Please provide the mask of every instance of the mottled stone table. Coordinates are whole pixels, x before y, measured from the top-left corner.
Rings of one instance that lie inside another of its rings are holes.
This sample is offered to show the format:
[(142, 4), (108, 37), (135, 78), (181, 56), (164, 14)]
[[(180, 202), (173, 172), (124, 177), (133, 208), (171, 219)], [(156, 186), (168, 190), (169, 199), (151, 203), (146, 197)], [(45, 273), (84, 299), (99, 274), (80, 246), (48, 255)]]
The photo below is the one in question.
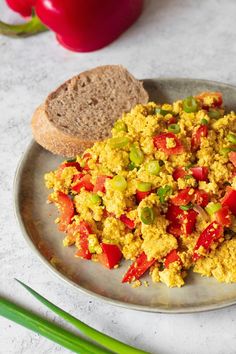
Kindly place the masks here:
[[(53, 315), (35, 301), (14, 281), (14, 277), (21, 279), (58, 304), (90, 325), (108, 334), (152, 353), (165, 354), (234, 354), (236, 350), (236, 337), (235, 326), (236, 306), (213, 312), (184, 315), (171, 315), (144, 313), (118, 308), (96, 300), (67, 287), (45, 268), (26, 245), (14, 217), (12, 189), (14, 175), (17, 164), (31, 138), (29, 121), (34, 108), (40, 103), (48, 92), (69, 77), (81, 71), (99, 65), (120, 63), (126, 66), (137, 78), (158, 77), (190, 77), (210, 79), (236, 84), (235, 60), (236, 56), (236, 27), (235, 23), (236, 5), (235, 0), (164, 0), (146, 1), (144, 13), (135, 25), (109, 46), (99, 51), (85, 54), (77, 54), (67, 51), (58, 45), (52, 33), (48, 33), (22, 40), (0, 37), (0, 155), (1, 159), (0, 174), (0, 293), (14, 299), (37, 312), (54, 319)], [(0, 354), (70, 353), (65, 349), (7, 320), (0, 318)], [(6, 20), (13, 19), (1, 0), (0, 7), (0, 18)]]

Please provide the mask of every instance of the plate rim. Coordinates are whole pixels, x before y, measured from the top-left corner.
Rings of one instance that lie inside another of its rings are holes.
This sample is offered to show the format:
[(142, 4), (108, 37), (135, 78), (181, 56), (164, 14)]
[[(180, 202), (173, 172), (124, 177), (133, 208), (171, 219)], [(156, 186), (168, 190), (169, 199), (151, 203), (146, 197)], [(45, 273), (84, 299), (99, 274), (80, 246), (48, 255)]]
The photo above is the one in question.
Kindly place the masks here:
[[(33, 139), (32, 139), (22, 154), (18, 162), (13, 181), (13, 205), (15, 218), (26, 243), (32, 251), (38, 258), (50, 271), (54, 275), (60, 280), (61, 280), (66, 284), (83, 293), (90, 296), (96, 300), (99, 300), (110, 305), (137, 311), (153, 313), (176, 314), (180, 314), (195, 313), (218, 310), (235, 305), (236, 304), (236, 300), (226, 300), (219, 304), (203, 305), (197, 307), (191, 306), (184, 308), (176, 308), (172, 309), (133, 304), (114, 299), (98, 294), (79, 285), (71, 280), (50, 264), (36, 247), (25, 227), (20, 210), (20, 192), (21, 176), (24, 166), (24, 164), (32, 148), (40, 145)], [(236, 86), (226, 83), (212, 80), (177, 77), (161, 77), (157, 78), (142, 79), (144, 83), (158, 80), (161, 81), (171, 81), (176, 80), (183, 81), (195, 81), (209, 83), (226, 87), (236, 90)]]

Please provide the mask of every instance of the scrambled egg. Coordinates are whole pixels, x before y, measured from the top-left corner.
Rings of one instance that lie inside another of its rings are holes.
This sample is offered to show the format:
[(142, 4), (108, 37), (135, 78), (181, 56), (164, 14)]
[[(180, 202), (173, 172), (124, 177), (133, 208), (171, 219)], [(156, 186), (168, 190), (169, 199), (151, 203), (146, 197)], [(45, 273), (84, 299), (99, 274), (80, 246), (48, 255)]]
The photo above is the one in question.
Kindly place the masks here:
[[(236, 282), (236, 206), (236, 198), (236, 180), (235, 174), (236, 160), (234, 153), (236, 145), (236, 116), (233, 111), (225, 115), (220, 93), (204, 93), (195, 97), (191, 97), (168, 104), (161, 105), (151, 102), (145, 105), (137, 105), (129, 113), (125, 113), (114, 125), (111, 138), (96, 143), (81, 156), (77, 156), (73, 161), (64, 161), (56, 170), (45, 174), (46, 187), (53, 190), (48, 200), (56, 204), (61, 214), (57, 220), (60, 230), (65, 232), (64, 246), (73, 246), (77, 248), (76, 256), (97, 261), (106, 260), (105, 265), (112, 268), (117, 266), (121, 257), (134, 262), (131, 268), (132, 277), (127, 276), (123, 281), (135, 281), (134, 286), (141, 284), (139, 279), (145, 271), (149, 270), (152, 281), (165, 283), (169, 287), (182, 287), (189, 268), (203, 276), (212, 276), (221, 282)], [(114, 254), (105, 250), (104, 244), (114, 246), (117, 254), (121, 254), (115, 262)], [(228, 199), (223, 197), (228, 193), (232, 196)], [(138, 263), (142, 257), (142, 264)]]

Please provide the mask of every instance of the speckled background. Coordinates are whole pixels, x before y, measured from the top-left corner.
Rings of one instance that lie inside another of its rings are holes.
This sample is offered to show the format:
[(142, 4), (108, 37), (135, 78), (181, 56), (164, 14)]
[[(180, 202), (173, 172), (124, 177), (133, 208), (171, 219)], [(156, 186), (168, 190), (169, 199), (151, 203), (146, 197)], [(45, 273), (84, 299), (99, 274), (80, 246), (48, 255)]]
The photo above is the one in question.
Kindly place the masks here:
[[(79, 293), (55, 278), (36, 258), (24, 241), (14, 217), (12, 189), (14, 175), (17, 164), (31, 138), (29, 121), (34, 109), (52, 89), (72, 75), (98, 65), (120, 63), (126, 66), (137, 78), (152, 77), (169, 77), (173, 76), (211, 79), (236, 84), (235, 58), (236, 54), (236, 26), (235, 22), (236, 4), (234, 0), (154, 0), (147, 1), (143, 14), (139, 21), (115, 42), (100, 51), (86, 54), (76, 54), (65, 50), (56, 43), (51, 32), (23, 40), (8, 39), (0, 36), (0, 156), (1, 160), (0, 171), (0, 292), (37, 312), (61, 323), (62, 322), (34, 300), (13, 280), (16, 277), (26, 282), (51, 300), (90, 325), (115, 337), (152, 353), (165, 354), (208, 354), (235, 354), (236, 341), (235, 324), (236, 306), (222, 310), (188, 315), (163, 315), (137, 312), (114, 307)], [(37, 335), (0, 317), (0, 354), (68, 353), (70, 352)], [(15, 17), (6, 10), (3, 0), (0, 0), (0, 18), (12, 21)]]

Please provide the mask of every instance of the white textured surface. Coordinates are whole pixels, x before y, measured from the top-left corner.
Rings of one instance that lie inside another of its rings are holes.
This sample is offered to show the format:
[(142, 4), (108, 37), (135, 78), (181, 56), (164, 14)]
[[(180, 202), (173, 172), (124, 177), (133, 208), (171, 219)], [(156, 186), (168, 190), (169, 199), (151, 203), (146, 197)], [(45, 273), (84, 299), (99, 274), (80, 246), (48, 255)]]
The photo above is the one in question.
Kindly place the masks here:
[[(236, 5), (235, 0), (158, 0), (146, 1), (146, 7), (142, 16), (136, 24), (111, 45), (99, 51), (87, 54), (76, 54), (65, 50), (57, 44), (52, 33), (48, 33), (22, 40), (9, 39), (0, 36), (0, 161), (0, 268), (0, 293), (14, 299), (35, 311), (54, 319), (53, 315), (35, 301), (13, 280), (16, 277), (26, 282), (48, 298), (92, 326), (119, 339), (152, 353), (165, 354), (208, 354), (232, 354), (236, 352), (236, 336), (235, 327), (236, 307), (205, 313), (182, 315), (165, 315), (136, 312), (114, 307), (88, 297), (66, 286), (56, 278), (43, 266), (26, 245), (15, 221), (13, 212), (12, 189), (14, 173), (20, 157), (31, 138), (30, 125), (30, 117), (35, 107), (41, 102), (48, 92), (73, 74), (98, 65), (120, 63), (127, 67), (137, 78), (165, 76), (178, 76), (211, 79), (236, 84), (235, 58), (236, 54), (236, 27), (235, 23)], [(68, 351), (37, 335), (0, 317), (0, 354), (69, 353)], [(12, 18), (0, 0), (0, 17), (6, 19)]]

